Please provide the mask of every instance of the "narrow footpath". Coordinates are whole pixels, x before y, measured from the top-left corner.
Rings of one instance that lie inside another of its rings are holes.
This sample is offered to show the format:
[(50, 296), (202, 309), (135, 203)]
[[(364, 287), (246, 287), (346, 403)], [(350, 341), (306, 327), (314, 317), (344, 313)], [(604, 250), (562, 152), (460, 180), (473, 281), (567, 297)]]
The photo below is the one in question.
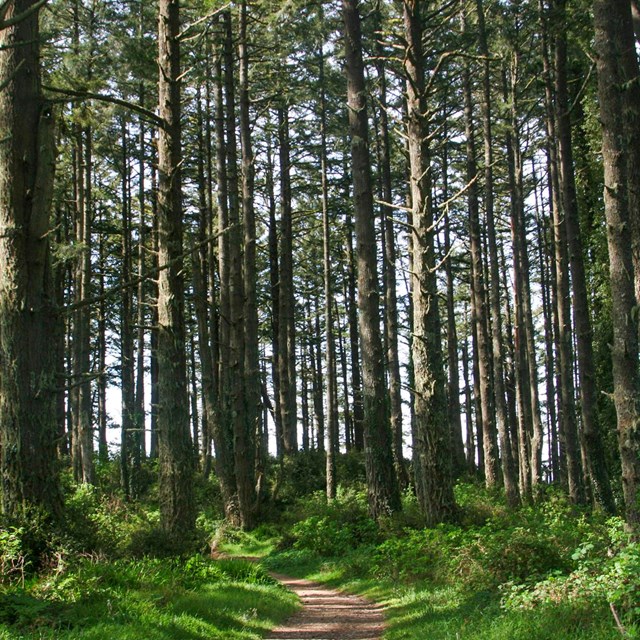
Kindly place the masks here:
[(270, 574), (300, 597), (303, 607), (282, 625), (272, 631), (265, 640), (381, 640), (384, 629), (384, 619), (381, 606), (370, 602), (361, 597), (342, 593), (310, 581), (277, 574)]

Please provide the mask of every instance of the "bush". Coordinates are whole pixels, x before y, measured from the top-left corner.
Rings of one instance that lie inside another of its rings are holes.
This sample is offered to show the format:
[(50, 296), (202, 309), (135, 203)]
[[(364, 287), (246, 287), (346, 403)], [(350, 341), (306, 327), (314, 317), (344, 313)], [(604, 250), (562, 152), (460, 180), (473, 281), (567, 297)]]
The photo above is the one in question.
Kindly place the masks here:
[(12, 583), (19, 581), (24, 585), (25, 571), (29, 562), (25, 557), (22, 547), (22, 537), (24, 533), (24, 529), (20, 527), (9, 527), (5, 529), (0, 529), (0, 583)]
[(375, 576), (398, 580), (409, 581), (427, 579), (437, 581), (443, 568), (445, 555), (451, 548), (451, 542), (447, 540), (441, 529), (427, 529), (414, 531), (407, 530), (402, 537), (393, 537), (378, 545), (373, 554), (371, 562), (372, 571)]
[(324, 494), (314, 494), (302, 509), (307, 513), (314, 512), (314, 514), (300, 520), (291, 527), (292, 545), (297, 549), (305, 549), (324, 557), (340, 556), (362, 545), (369, 545), (379, 543), (380, 533), (377, 525), (368, 515), (365, 497), (360, 493), (349, 490), (340, 491), (336, 499), (328, 503)]
[(637, 579), (640, 574), (640, 544), (630, 540), (624, 529), (624, 523), (618, 518), (613, 518), (608, 521), (606, 529), (594, 528), (572, 555), (576, 568), (567, 574), (557, 573), (532, 584), (504, 584), (503, 589), (502, 605), (506, 610), (532, 609), (549, 604), (572, 603), (592, 606), (609, 604), (625, 626), (626, 638), (640, 638), (640, 584)]

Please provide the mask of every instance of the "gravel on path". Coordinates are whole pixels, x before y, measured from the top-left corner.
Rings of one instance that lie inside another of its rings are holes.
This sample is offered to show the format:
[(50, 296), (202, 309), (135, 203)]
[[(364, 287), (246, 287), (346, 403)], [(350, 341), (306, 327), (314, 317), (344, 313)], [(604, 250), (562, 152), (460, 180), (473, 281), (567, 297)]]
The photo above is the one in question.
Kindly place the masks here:
[(342, 593), (310, 581), (277, 574), (270, 574), (299, 596), (303, 605), (301, 609), (282, 625), (272, 631), (264, 640), (381, 640), (385, 625), (381, 606), (368, 601), (361, 597)]

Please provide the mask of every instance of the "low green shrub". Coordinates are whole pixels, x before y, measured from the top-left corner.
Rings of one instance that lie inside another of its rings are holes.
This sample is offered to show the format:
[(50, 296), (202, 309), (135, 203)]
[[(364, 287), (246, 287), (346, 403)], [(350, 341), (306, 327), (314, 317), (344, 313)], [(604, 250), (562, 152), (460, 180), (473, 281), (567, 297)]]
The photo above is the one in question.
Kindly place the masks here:
[(422, 530), (406, 530), (404, 535), (390, 538), (376, 547), (371, 559), (371, 569), (374, 576), (406, 581), (423, 580), (436, 580), (440, 579), (447, 552), (451, 550), (452, 545), (446, 538), (439, 529), (424, 529)]
[(341, 556), (362, 545), (369, 545), (377, 543), (380, 539), (380, 532), (378, 526), (368, 515), (366, 507), (361, 495), (355, 492), (345, 492), (329, 503), (321, 503), (318, 513), (295, 523), (292, 527), (293, 546), (297, 549), (305, 549), (324, 557)]
[(537, 582), (519, 583), (508, 583), (503, 586), (502, 606), (507, 610), (518, 610), (535, 609), (542, 606), (570, 603), (585, 606), (602, 606), (606, 604), (624, 627), (626, 638), (640, 638), (640, 583), (638, 579), (640, 572), (640, 544), (630, 539), (624, 530), (624, 522), (618, 518), (611, 518), (607, 524), (606, 535), (597, 527), (571, 555), (576, 567), (568, 573), (557, 572)]

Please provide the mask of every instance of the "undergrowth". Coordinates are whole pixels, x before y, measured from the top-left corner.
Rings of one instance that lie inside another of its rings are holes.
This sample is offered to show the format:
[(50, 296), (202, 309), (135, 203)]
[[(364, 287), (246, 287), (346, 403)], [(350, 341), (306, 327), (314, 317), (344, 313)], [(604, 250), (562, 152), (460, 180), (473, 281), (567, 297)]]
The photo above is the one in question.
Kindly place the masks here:
[[(414, 495), (407, 491), (401, 513), (374, 523), (368, 516), (366, 495), (357, 481), (340, 488), (337, 499), (328, 504), (323, 492), (315, 491), (315, 474), (297, 491), (283, 467), (263, 524), (251, 533), (229, 527), (220, 518), (219, 490), (214, 480), (198, 479), (200, 511), (196, 536), (187, 540), (167, 540), (160, 530), (154, 483), (149, 481), (146, 494), (133, 501), (123, 499), (112, 476), (113, 468), (103, 468), (99, 487), (66, 485), (66, 521), (54, 523), (35, 510), (20, 521), (0, 521), (0, 640), (74, 639), (151, 640), (243, 639), (258, 638), (297, 607), (295, 599), (269, 577), (264, 569), (317, 579), (367, 594), (386, 605), (389, 625), (384, 639), (529, 640), (640, 639), (640, 547), (625, 532), (622, 520), (580, 510), (551, 488), (537, 505), (508, 510), (501, 494), (473, 484), (461, 484), (455, 489), (459, 510), (456, 522), (425, 529)], [(302, 478), (314, 459), (297, 461), (294, 476)], [(225, 556), (259, 556), (263, 567), (241, 560), (223, 560)], [(357, 468), (361, 461), (354, 456), (346, 461)]]
[(299, 519), (295, 524), (287, 523), (279, 551), (263, 560), (270, 569), (311, 577), (364, 592), (388, 605), (389, 628), (384, 639), (447, 638), (499, 640), (516, 639), (639, 638), (640, 606), (640, 549), (625, 533), (622, 520), (579, 510), (553, 489), (539, 504), (514, 510), (506, 509), (502, 496), (474, 485), (459, 485), (456, 490), (460, 510), (458, 523), (426, 528), (419, 526), (415, 498), (407, 493), (404, 512), (376, 525), (367, 518), (365, 497), (353, 490), (343, 491), (331, 505), (320, 495), (291, 509)]
[[(210, 541), (221, 524), (216, 511), (210, 507), (199, 515), (197, 536), (189, 539), (168, 540), (159, 527), (159, 515), (150, 484), (150, 494), (136, 501), (127, 500), (110, 484), (108, 475), (102, 470), (107, 479), (97, 487), (68, 483), (65, 498), (65, 521), (54, 523), (35, 510), (19, 521), (0, 521), (0, 640), (105, 640), (207, 640), (218, 639), (255, 640), (294, 611), (298, 605), (296, 599), (254, 563), (210, 558)], [(202, 480), (198, 490), (207, 497), (216, 489)]]

